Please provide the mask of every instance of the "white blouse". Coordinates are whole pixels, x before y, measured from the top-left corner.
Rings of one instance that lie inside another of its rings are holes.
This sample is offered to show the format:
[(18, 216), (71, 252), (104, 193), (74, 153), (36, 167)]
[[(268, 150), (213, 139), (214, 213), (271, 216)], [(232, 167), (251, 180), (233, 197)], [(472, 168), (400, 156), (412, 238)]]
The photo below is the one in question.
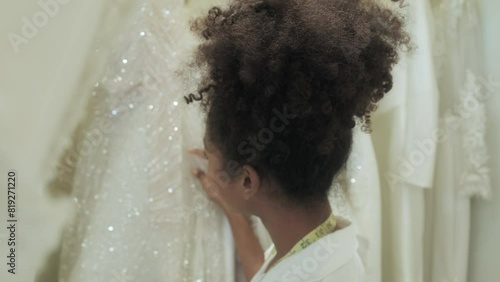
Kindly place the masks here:
[(284, 259), (279, 263), (273, 266), (268, 272), (264, 272), (268, 265), (272, 260), (275, 254), (271, 252), (274, 246), (269, 247), (265, 254), (265, 262), (250, 282), (296, 282), (305, 281), (309, 282), (322, 281), (360, 282), (364, 281), (364, 267), (360, 258), (357, 252), (358, 242), (354, 227), (349, 220), (337, 216), (337, 223), (340, 229), (318, 240), (304, 249)]

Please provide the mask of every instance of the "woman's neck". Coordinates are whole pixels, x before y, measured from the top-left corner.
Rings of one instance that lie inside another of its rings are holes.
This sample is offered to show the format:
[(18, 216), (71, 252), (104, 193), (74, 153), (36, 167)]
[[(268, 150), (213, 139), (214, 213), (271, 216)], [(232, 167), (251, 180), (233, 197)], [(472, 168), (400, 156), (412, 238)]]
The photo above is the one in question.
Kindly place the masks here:
[(296, 243), (326, 220), (332, 212), (329, 202), (327, 200), (313, 208), (269, 209), (259, 215), (263, 223), (270, 235), (276, 249), (276, 255), (274, 261), (279, 259), (288, 253)]

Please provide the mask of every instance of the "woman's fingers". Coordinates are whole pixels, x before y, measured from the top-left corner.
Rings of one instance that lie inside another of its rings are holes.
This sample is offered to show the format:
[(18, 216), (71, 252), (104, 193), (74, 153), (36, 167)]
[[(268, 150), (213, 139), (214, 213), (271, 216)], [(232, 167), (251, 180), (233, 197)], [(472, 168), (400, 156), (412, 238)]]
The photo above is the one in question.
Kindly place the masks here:
[[(219, 186), (213, 181), (209, 177), (206, 172), (198, 168), (193, 168), (192, 173), (199, 181), (204, 190), (207, 194), (210, 199), (222, 207), (224, 206), (222, 200), (220, 196)], [(207, 158), (206, 152), (204, 150), (196, 148), (191, 148), (187, 151), (194, 155), (206, 160)]]
[(210, 184), (207, 177), (206, 178), (206, 173), (202, 170), (198, 168), (193, 168), (192, 170), (192, 174), (196, 177), (197, 177), (200, 182), (201, 183), (204, 190), (210, 195), (211, 195), (211, 190), (213, 190), (213, 189)]
[(188, 152), (194, 155), (204, 159), (208, 159), (207, 158), (205, 151), (201, 149), (197, 148), (192, 148), (188, 149)]
[(219, 191), (217, 185), (211, 181), (210, 181), (208, 177), (204, 171), (198, 168), (193, 168), (192, 170), (192, 174), (199, 179), (200, 182), (204, 190), (210, 198), (218, 204), (221, 204), (221, 200), (219, 197)]
[(197, 168), (193, 168), (192, 170), (192, 174), (198, 178), (200, 178), (202, 175), (203, 177), (204, 171), (201, 171), (203, 170)]
[(206, 173), (202, 170), (198, 168), (193, 168), (192, 170), (192, 174), (196, 177), (197, 177), (205, 191), (207, 190), (210, 185), (207, 176), (206, 178)]

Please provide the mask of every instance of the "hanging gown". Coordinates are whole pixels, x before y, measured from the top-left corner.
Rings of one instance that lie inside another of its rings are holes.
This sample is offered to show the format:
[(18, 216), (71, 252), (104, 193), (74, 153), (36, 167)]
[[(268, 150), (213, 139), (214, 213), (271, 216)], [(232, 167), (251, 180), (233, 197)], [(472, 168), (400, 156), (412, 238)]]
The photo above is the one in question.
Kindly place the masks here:
[(408, 21), (407, 29), (416, 48), (412, 53), (401, 53), (400, 61), (393, 70), (393, 88), (380, 103), (379, 110), (373, 115), (373, 138), (379, 166), (382, 190), (382, 281), (393, 282), (420, 282), (427, 281), (424, 277), (425, 223), (425, 191), (433, 187), (433, 182), (436, 153), (436, 146), (432, 139), (432, 130), (438, 127), (438, 91), (434, 71), (431, 40), (432, 22), (430, 6), (428, 1), (405, 1), (403, 10)]
[(478, 11), (479, 0), (451, 0), (447, 1), (435, 0), (433, 4), (434, 19), (436, 23), (435, 52), (435, 64), (439, 79), (440, 101), (440, 120), (441, 138), (438, 144), (435, 187), (426, 208), (433, 211), (428, 218), (432, 226), (432, 239), (429, 243), (432, 247), (428, 260), (432, 262), (431, 277), (426, 281), (439, 282), (444, 281), (463, 282), (468, 281), (467, 276), (469, 256), (470, 218), (470, 198), (475, 196), (485, 199), (490, 198), (491, 192), (488, 162), (488, 154), (485, 141), (486, 125), (485, 104), (492, 95), (496, 86), (484, 71)]
[(195, 41), (186, 25), (185, 14), (180, 0), (143, 0), (130, 2), (131, 15), (124, 23), (108, 57), (104, 72), (92, 91), (88, 109), (88, 119), (83, 125), (78, 136), (79, 157), (76, 163), (72, 188), (75, 210), (74, 217), (63, 234), (59, 278), (61, 282), (158, 281), (234, 281), (234, 258), (225, 248), (233, 250), (232, 239), (227, 232), (227, 223), (220, 208), (209, 200), (190, 171), (191, 167), (207, 165), (185, 152), (188, 147), (200, 147), (203, 134), (202, 120), (197, 105), (187, 105), (183, 97), (196, 89), (196, 73), (182, 75), (183, 64), (191, 54)]

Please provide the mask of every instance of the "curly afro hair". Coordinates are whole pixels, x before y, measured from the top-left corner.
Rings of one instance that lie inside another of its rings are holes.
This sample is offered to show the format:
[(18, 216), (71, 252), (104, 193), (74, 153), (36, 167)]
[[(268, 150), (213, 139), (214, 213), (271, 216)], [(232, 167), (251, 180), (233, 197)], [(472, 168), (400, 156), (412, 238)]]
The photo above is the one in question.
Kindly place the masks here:
[(365, 131), (370, 131), (370, 112), (374, 111), (377, 103), (392, 87), (392, 67), (398, 60), (398, 52), (401, 46), (409, 46), (409, 38), (404, 29), (404, 18), (393, 9), (389, 9), (367, 0), (236, 0), (224, 8), (212, 7), (206, 16), (195, 19), (191, 24), (191, 28), (202, 41), (195, 53), (193, 64), (204, 70), (200, 86), (203, 106), (206, 113), (207, 136), (220, 153), (228, 171), (235, 171), (234, 166), (250, 165), (256, 169), (262, 177), (267, 177), (279, 185), (278, 191), (271, 194), (283, 196), (288, 202), (302, 205), (313, 204), (326, 198), (333, 179), (346, 163), (352, 143), (352, 130), (357, 120), (362, 124)]

